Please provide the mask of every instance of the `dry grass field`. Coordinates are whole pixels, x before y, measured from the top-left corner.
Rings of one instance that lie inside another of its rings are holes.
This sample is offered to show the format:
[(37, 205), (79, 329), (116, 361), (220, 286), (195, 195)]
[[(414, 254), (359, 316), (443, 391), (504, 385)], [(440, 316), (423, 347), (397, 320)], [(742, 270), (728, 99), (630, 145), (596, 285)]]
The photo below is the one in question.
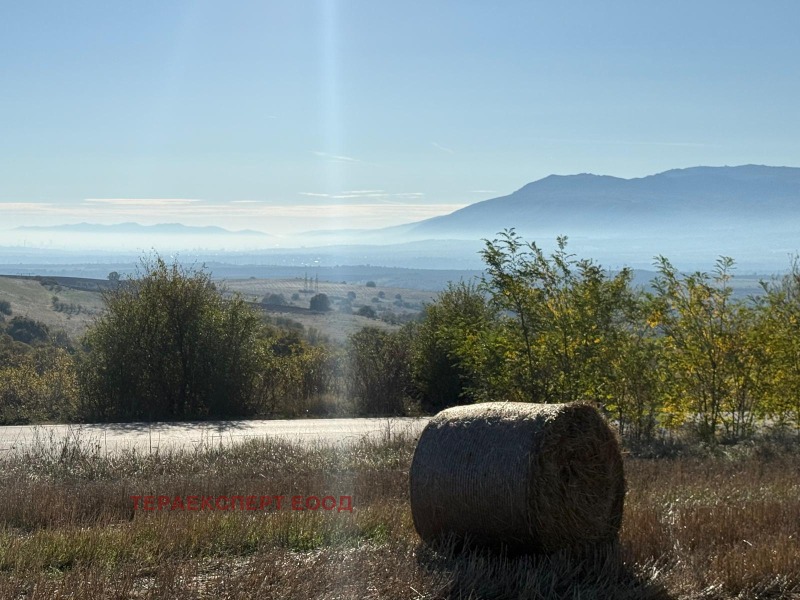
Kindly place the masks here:
[[(499, 598), (644, 599), (800, 598), (800, 458), (790, 450), (762, 446), (726, 455), (664, 459), (626, 458), (628, 493), (620, 542), (617, 546), (542, 557), (460, 554), (450, 547), (434, 551), (422, 546), (413, 528), (408, 501), (408, 471), (415, 440), (387, 435), (383, 441), (367, 441), (348, 447), (293, 445), (275, 441), (253, 440), (234, 446), (206, 446), (188, 452), (105, 454), (81, 440), (58, 444), (43, 443), (23, 453), (0, 457), (0, 598), (315, 598), (338, 599), (406, 598), (455, 599)], [(258, 511), (134, 511), (130, 495), (214, 495), (352, 496), (353, 511), (296, 511), (289, 509)]]

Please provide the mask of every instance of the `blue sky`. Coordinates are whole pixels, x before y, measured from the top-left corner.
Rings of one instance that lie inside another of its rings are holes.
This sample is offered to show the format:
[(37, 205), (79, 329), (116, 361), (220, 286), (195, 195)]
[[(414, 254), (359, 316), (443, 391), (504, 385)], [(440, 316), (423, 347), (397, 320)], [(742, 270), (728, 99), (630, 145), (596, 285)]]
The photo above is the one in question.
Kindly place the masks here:
[(356, 1), (217, 2), (203, 1), (27, 1), (0, 4), (0, 229), (23, 224), (49, 224), (81, 221), (210, 224), (280, 233), (328, 227), (371, 227), (414, 221), (512, 191), (545, 175), (589, 172), (632, 178), (678, 167), (751, 163), (800, 166), (800, 35), (800, 4), (795, 1), (592, 2)]

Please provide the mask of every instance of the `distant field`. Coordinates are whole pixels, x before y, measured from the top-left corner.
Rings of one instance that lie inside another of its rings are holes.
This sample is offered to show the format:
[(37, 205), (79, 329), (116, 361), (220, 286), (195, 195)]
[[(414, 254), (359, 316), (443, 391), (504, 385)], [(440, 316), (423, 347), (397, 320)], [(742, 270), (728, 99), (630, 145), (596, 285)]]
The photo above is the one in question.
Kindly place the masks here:
[[(218, 283), (233, 292), (237, 292), (255, 301), (259, 301), (267, 295), (272, 293), (283, 294), (291, 304), (307, 308), (309, 300), (315, 293), (325, 293), (334, 303), (346, 298), (349, 292), (355, 293), (356, 297), (352, 302), (354, 306), (368, 304), (390, 308), (396, 312), (418, 311), (424, 303), (432, 301), (436, 296), (436, 292), (385, 286), (368, 287), (362, 283), (336, 283), (310, 280), (306, 281), (302, 278), (289, 278), (287, 279), (219, 279)], [(403, 302), (412, 306), (406, 308), (395, 306), (394, 303), (398, 294)], [(372, 299), (378, 296), (381, 291), (386, 297), (373, 304)], [(292, 294), (299, 294), (299, 299), (291, 300)]]
[[(267, 315), (274, 319), (285, 318), (301, 323), (307, 332), (312, 327), (335, 343), (343, 343), (349, 335), (367, 325), (390, 329), (396, 327), (378, 319), (372, 319), (342, 312), (340, 308), (350, 292), (356, 296), (351, 301), (353, 313), (362, 305), (372, 306), (379, 317), (390, 312), (402, 320), (417, 314), (425, 303), (432, 302), (437, 292), (385, 286), (368, 287), (363, 283), (304, 282), (303, 278), (284, 279), (215, 279), (221, 290), (240, 293), (246, 300), (261, 305), (263, 299), (270, 294), (283, 294), (288, 307), (262, 307)], [(61, 277), (49, 277), (37, 279), (29, 277), (0, 276), (0, 300), (8, 300), (11, 304), (13, 316), (23, 316), (43, 322), (52, 329), (62, 329), (73, 339), (78, 339), (95, 317), (102, 313), (104, 306), (100, 289), (109, 286), (108, 280)], [(316, 293), (325, 293), (331, 299), (332, 311), (328, 313), (315, 313), (308, 310), (310, 298)]]
[[(288, 304), (288, 308), (266, 305), (265, 310), (271, 317), (285, 317), (301, 323), (307, 329), (314, 328), (334, 342), (341, 343), (351, 334), (368, 325), (384, 328), (393, 327), (379, 319), (371, 319), (353, 314), (342, 313), (340, 309), (350, 294), (356, 296), (350, 302), (354, 313), (363, 305), (371, 306), (379, 316), (392, 313), (402, 320), (420, 312), (425, 304), (433, 301), (438, 293), (405, 288), (381, 286), (368, 287), (363, 283), (335, 283), (292, 278), (288, 279), (222, 279), (216, 281), (224, 290), (241, 294), (247, 300), (258, 303), (271, 294), (281, 294)], [(307, 311), (310, 300), (317, 293), (325, 293), (331, 301), (332, 311), (324, 314)]]
[(353, 314), (344, 314), (333, 311), (328, 313), (307, 313), (303, 314), (291, 313), (285, 313), (273, 310), (265, 310), (266, 315), (274, 319), (287, 318), (303, 325), (304, 331), (309, 332), (312, 328), (333, 344), (344, 344), (350, 335), (367, 326), (381, 329), (392, 330), (399, 328), (399, 325), (392, 325), (378, 319), (373, 319)]

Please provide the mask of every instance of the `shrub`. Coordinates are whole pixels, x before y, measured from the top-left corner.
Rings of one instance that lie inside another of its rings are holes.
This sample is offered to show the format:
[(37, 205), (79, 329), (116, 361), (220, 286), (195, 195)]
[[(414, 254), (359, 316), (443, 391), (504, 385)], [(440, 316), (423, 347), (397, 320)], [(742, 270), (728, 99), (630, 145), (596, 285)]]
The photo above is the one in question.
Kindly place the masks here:
[(90, 419), (177, 419), (238, 416), (250, 413), (254, 378), (259, 369), (257, 338), (262, 326), (257, 315), (238, 295), (226, 301), (217, 292), (207, 272), (184, 269), (176, 262), (169, 266), (159, 257), (142, 261), (143, 275), (105, 293), (106, 311), (88, 332), (85, 341), (87, 352), (81, 366), (80, 379), (83, 394), (82, 417)]
[(269, 305), (276, 305), (280, 306), (288, 304), (283, 294), (277, 293), (272, 293), (265, 296), (262, 300), (262, 304)]
[(73, 418), (77, 399), (77, 383), (73, 358), (63, 349), (50, 346), (42, 346), (23, 354), (17, 355), (13, 363), (0, 366), (0, 425), (21, 424), (44, 420), (68, 420)]
[(347, 377), (347, 385), (350, 397), (354, 400), (358, 414), (373, 415), (394, 415), (403, 413), (411, 382), (409, 368), (409, 342), (401, 332), (393, 333), (370, 327), (366, 327), (349, 337), (347, 353), (348, 362)]
[(417, 395), (424, 410), (435, 413), (447, 407), (468, 402), (465, 398), (482, 376), (482, 372), (473, 368), (468, 358), (472, 340), (488, 337), (485, 333), (497, 316), (489, 306), (486, 299), (474, 285), (462, 282), (456, 284), (450, 284), (446, 290), (440, 293), (435, 303), (425, 307), (421, 324), (413, 326), (412, 374)]
[(27, 344), (43, 343), (49, 341), (49, 329), (45, 324), (26, 317), (18, 316), (10, 320), (6, 332), (15, 340)]
[(331, 306), (330, 301), (327, 295), (323, 293), (319, 293), (314, 296), (310, 299), (310, 309), (316, 311), (322, 312), (326, 312), (331, 310)]
[(360, 307), (356, 313), (357, 315), (373, 319), (377, 317), (376, 311), (370, 306), (365, 305)]

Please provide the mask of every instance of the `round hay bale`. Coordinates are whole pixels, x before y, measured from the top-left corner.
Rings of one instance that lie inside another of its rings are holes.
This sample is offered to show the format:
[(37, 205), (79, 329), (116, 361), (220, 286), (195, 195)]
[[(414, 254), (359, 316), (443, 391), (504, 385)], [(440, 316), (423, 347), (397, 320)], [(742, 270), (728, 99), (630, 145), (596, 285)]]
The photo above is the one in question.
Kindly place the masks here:
[(524, 552), (551, 552), (559, 549), (614, 540), (621, 524), (625, 489), (623, 466), (618, 439), (597, 409), (587, 404), (540, 404), (495, 402), (449, 408), (436, 415), (423, 430), (416, 448), (410, 472), (411, 509), (417, 533), (428, 543), (454, 538), (472, 544), (501, 547)]

